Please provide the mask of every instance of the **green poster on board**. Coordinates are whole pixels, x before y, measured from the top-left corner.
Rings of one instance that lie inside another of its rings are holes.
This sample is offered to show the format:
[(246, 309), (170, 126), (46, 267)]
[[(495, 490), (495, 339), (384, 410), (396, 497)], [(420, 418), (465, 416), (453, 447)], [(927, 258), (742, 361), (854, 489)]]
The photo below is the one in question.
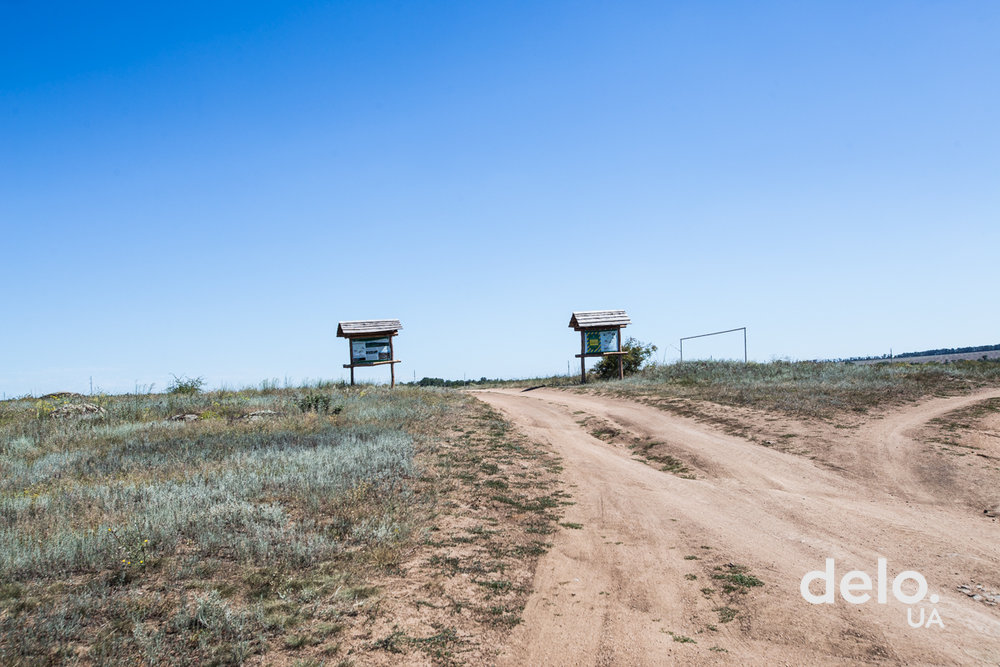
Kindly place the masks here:
[(618, 333), (618, 329), (613, 330), (591, 331), (585, 332), (586, 354), (599, 354), (617, 351)]

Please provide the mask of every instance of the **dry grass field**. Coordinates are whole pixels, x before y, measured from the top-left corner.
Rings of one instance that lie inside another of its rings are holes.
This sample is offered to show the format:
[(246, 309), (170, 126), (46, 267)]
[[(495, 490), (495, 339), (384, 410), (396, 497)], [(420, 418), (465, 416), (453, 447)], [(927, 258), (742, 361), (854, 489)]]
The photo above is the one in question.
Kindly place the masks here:
[[(195, 664), (362, 665), (425, 664), (769, 664), (890, 663), (980, 664), (1000, 661), (1000, 540), (1000, 364), (972, 361), (938, 366), (693, 362), (652, 367), (626, 380), (575, 385), (567, 378), (532, 380), (468, 392), (434, 388), (322, 386), (201, 393), (189, 385), (178, 393), (88, 397), (62, 395), (0, 402), (0, 664)], [(834, 557), (838, 568), (871, 571), (878, 557), (888, 558), (891, 575), (910, 568), (925, 575), (947, 630), (909, 628), (904, 604), (810, 606), (798, 593), (799, 580)]]
[(536, 558), (545, 551), (563, 500), (554, 476), (558, 463), (519, 436), (483, 405), (456, 392), (408, 388), (327, 388), (99, 397), (64, 396), (0, 403), (0, 662), (4, 664), (332, 664), (488, 662), (502, 638), (519, 620)]

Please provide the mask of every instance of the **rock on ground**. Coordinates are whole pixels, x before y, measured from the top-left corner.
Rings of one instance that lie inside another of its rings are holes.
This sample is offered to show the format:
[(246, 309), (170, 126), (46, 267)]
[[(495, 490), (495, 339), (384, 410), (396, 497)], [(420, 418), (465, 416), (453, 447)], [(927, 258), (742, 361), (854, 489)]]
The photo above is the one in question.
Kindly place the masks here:
[(89, 403), (66, 403), (55, 408), (49, 416), (56, 418), (66, 418), (80, 416), (88, 418), (102, 416), (105, 414), (105, 410), (99, 406)]

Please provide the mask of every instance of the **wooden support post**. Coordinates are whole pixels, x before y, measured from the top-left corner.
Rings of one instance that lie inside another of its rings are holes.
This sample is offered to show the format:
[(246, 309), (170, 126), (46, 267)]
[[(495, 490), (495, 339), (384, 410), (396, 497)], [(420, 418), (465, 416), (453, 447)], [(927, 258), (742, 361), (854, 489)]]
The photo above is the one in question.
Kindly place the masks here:
[(586, 332), (581, 330), (581, 384), (586, 383), (586, 371), (585, 367), (586, 341), (585, 343)]
[(355, 384), (355, 378), (353, 360), (352, 358), (352, 363), (350, 367), (351, 385), (354, 386)]
[[(623, 368), (623, 354), (618, 354), (618, 363), (619, 377), (622, 381), (624, 377)], [(621, 327), (619, 326), (617, 330), (617, 351), (621, 353), (622, 349), (621, 332)]]
[[(393, 349), (393, 335), (389, 335), (389, 340), (390, 353), (389, 357), (391, 361), (395, 359)], [(395, 378), (394, 371), (395, 363), (390, 363), (391, 384), (391, 388), (394, 388), (395, 382)]]

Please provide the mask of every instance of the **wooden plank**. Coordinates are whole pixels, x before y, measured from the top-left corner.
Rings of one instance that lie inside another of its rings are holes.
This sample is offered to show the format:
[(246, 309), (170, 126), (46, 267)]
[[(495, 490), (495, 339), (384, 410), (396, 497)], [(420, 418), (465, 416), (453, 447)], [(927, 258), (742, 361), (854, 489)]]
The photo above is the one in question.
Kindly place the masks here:
[(617, 336), (617, 348), (618, 364), (619, 376), (620, 380), (624, 378), (623, 369), (623, 359), (621, 345), (621, 326), (619, 326)]
[(348, 364), (344, 364), (343, 368), (365, 367), (401, 363), (401, 360), (386, 360), (382, 361), (363, 362)]
[(609, 323), (605, 324), (601, 324), (594, 326), (590, 326), (575, 328), (575, 330), (580, 331), (601, 331), (612, 330), (617, 328), (627, 326), (617, 323)]
[[(391, 388), (394, 388), (395, 382), (394, 364), (390, 364), (391, 384)], [(394, 360), (393, 341), (392, 343), (393, 336), (389, 337), (390, 356), (390, 360)]]

